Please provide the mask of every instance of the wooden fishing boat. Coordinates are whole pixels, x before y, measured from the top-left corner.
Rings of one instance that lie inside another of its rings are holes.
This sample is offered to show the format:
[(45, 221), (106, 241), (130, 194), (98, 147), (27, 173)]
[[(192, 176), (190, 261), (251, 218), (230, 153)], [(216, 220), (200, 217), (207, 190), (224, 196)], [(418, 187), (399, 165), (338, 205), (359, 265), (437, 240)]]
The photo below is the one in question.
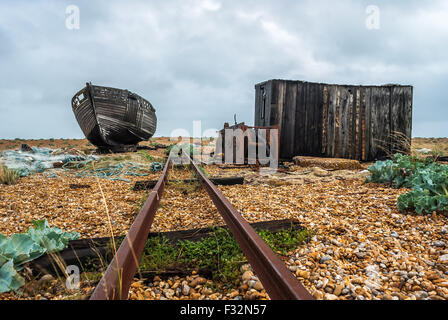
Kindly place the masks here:
[(138, 95), (127, 90), (113, 88), (93, 85), (87, 82), (85, 87), (75, 94), (72, 100), (72, 108), (78, 123), (87, 139), (94, 145), (100, 149), (114, 151), (128, 151), (124, 149), (136, 149), (137, 144), (152, 137), (156, 130), (157, 120), (154, 107), (149, 102)]

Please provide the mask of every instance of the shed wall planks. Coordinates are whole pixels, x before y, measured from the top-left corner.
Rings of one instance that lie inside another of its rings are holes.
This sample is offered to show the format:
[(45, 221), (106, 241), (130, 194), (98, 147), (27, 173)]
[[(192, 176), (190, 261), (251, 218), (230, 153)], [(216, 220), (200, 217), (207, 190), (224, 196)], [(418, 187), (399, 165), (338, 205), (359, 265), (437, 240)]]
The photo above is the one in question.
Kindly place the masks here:
[[(291, 158), (298, 155), (350, 158), (367, 161), (384, 158), (390, 153), (411, 151), (402, 141), (410, 142), (412, 129), (412, 110), (413, 88), (409, 86), (392, 85), (378, 86), (356, 86), (315, 83), (301, 81), (281, 80), (270, 80), (256, 85), (255, 106), (255, 126), (280, 126), (280, 158)], [(263, 100), (263, 89), (266, 96)]]

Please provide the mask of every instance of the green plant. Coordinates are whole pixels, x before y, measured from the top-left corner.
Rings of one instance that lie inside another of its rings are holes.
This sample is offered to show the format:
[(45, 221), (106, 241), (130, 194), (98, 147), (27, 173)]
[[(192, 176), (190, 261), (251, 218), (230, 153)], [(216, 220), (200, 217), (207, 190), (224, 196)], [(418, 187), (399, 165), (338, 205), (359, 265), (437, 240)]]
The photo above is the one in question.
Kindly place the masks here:
[(201, 172), (207, 177), (209, 177), (209, 174), (206, 172), (204, 167), (200, 165), (198, 167)]
[(448, 166), (439, 164), (435, 162), (430, 158), (423, 159), (421, 158), (397, 154), (393, 156), (392, 160), (378, 161), (368, 169), (372, 175), (365, 182), (389, 183), (396, 188), (406, 187), (412, 189), (410, 192), (402, 195), (398, 198), (397, 205), (400, 211), (414, 210), (418, 213), (448, 212)]
[(143, 158), (144, 159), (149, 162), (153, 162), (154, 161), (154, 157), (149, 154), (145, 151), (144, 150), (140, 150), (139, 153)]
[(124, 155), (120, 156), (115, 156), (110, 158), (111, 161), (120, 162), (132, 160), (132, 156), (130, 155)]
[(186, 182), (182, 180), (177, 180), (175, 181), (170, 181), (169, 183), (170, 187), (179, 192), (181, 192), (185, 195), (190, 194), (196, 192), (202, 188), (202, 187), (199, 181), (196, 181)]
[(99, 272), (83, 272), (81, 275), (84, 281), (91, 282), (99, 282), (101, 279), (103, 275), (103, 273)]
[(163, 237), (155, 237), (149, 239), (146, 244), (145, 250), (145, 254), (142, 259), (141, 268), (145, 270), (153, 271), (166, 269), (170, 267), (175, 267), (177, 263), (177, 259), (180, 253), (179, 249), (172, 245), (167, 238)]
[(411, 186), (410, 182), (408, 178), (416, 172), (427, 167), (430, 164), (434, 162), (428, 158), (424, 159), (416, 156), (411, 156), (399, 154), (395, 154), (392, 158), (392, 160), (378, 161), (373, 165), (368, 168), (368, 170), (372, 175), (366, 179), (366, 182), (387, 183), (391, 183), (395, 188), (406, 187), (410, 188)]
[(260, 237), (272, 248), (272, 250), (283, 255), (287, 255), (290, 250), (300, 245), (304, 242), (309, 240), (311, 236), (310, 232), (306, 230), (299, 231), (291, 229), (286, 230), (282, 230), (274, 233), (267, 231), (263, 230), (259, 232)]
[(7, 167), (0, 164), (0, 184), (11, 185), (13, 185), (17, 183), (20, 177), (19, 172), (16, 170), (12, 169), (8, 169)]
[(200, 154), (200, 149), (196, 147), (195, 146), (194, 144), (186, 143), (182, 144), (173, 144), (167, 147), (165, 151), (166, 155), (169, 155), (171, 152), (172, 151), (176, 153), (176, 154), (180, 156), (183, 150), (185, 150), (189, 153), (190, 157), (192, 157), (196, 154)]
[(176, 145), (177, 144), (172, 144), (168, 146), (165, 150), (166, 155), (169, 155), (171, 151)]
[(46, 220), (32, 222), (35, 227), (30, 227), (26, 233), (14, 234), (8, 238), (0, 233), (0, 293), (7, 292), (12, 290), (17, 291), (24, 283), (24, 279), (16, 272), (21, 270), (24, 263), (31, 261), (41, 256), (46, 253), (53, 253), (64, 249), (70, 240), (78, 239), (80, 235), (76, 232), (69, 233), (65, 232), (58, 228), (50, 228)]
[[(197, 241), (181, 240), (174, 243), (163, 237), (156, 237), (149, 239), (145, 247), (143, 256), (140, 265), (140, 270), (159, 271), (164, 270), (169, 268), (174, 269), (197, 268), (210, 270), (215, 280), (224, 282), (230, 285), (237, 285), (240, 275), (239, 267), (247, 261), (239, 246), (228, 229), (220, 227), (216, 227), (211, 229), (210, 235)], [(263, 230), (258, 232), (261, 238), (270, 246), (273, 251), (281, 254), (285, 254), (289, 251), (294, 249), (308, 239), (310, 235), (307, 230), (299, 230), (289, 229), (276, 232), (271, 232)]]
[(141, 210), (148, 199), (149, 196), (151, 192), (149, 191), (147, 191), (143, 193), (141, 197), (137, 202), (135, 205), (135, 214), (137, 215)]

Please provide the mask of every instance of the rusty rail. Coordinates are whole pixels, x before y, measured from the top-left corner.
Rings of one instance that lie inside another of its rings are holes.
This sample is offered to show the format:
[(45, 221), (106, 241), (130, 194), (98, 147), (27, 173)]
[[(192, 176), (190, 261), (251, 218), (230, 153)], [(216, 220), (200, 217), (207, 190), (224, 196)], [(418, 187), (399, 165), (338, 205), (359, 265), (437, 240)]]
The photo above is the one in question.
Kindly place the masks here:
[[(313, 300), (314, 298), (292, 274), (278, 257), (258, 235), (255, 231), (223, 194), (201, 171), (193, 160), (187, 155), (199, 179), (225, 221), (245, 255), (260, 279), (271, 299), (278, 300)], [(171, 162), (171, 155), (166, 163), (160, 178), (134, 222), (105, 273), (91, 296), (89, 300), (114, 300), (127, 299), (130, 286), (139, 265), (139, 262), (167, 180), (167, 175)]]
[(109, 265), (105, 273), (90, 298), (90, 300), (114, 300), (127, 299), (130, 286), (134, 276), (138, 268), (140, 259), (161, 198), (163, 193), (171, 161), (171, 157), (169, 157), (162, 172), (161, 176), (129, 230), (112, 261)]
[(193, 167), (204, 187), (209, 195), (231, 231), (246, 257), (264, 286), (271, 299), (276, 300), (314, 300), (314, 298), (292, 274), (285, 265), (255, 231), (217, 187), (203, 174), (194, 161), (190, 159)]

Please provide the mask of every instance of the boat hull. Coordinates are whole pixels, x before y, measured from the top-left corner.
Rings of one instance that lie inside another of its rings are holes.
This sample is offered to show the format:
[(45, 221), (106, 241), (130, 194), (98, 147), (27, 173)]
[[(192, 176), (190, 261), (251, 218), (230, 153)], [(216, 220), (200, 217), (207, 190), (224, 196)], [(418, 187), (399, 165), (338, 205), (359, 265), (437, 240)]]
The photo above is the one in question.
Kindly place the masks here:
[(147, 140), (153, 136), (156, 130), (157, 120), (153, 106), (146, 100), (139, 96), (127, 90), (92, 85), (88, 82), (85, 88), (81, 89), (72, 99), (72, 108), (76, 118), (85, 136), (91, 143), (99, 148), (110, 148), (128, 145), (136, 145), (142, 141)]

